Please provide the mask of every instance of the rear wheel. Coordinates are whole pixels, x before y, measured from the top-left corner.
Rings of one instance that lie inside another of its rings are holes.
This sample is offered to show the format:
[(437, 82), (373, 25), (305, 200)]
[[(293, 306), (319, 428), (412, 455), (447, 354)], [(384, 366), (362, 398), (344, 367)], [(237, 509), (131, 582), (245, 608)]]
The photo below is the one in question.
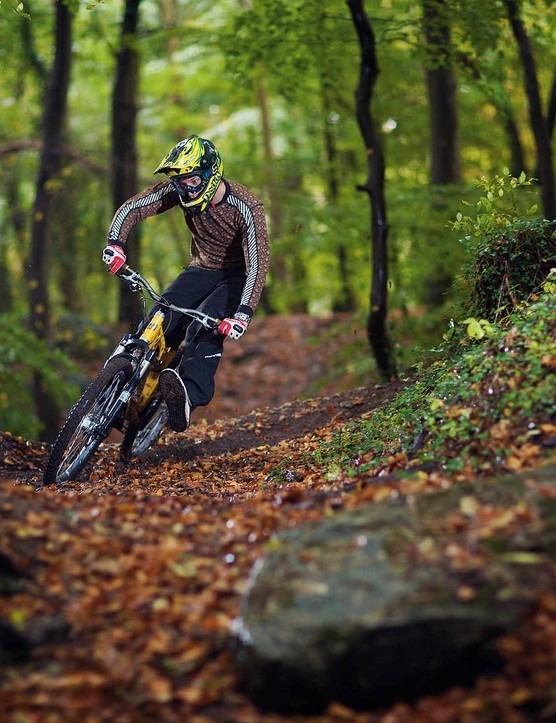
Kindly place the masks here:
[(116, 357), (108, 362), (91, 383), (69, 413), (68, 417), (52, 447), (44, 474), (43, 481), (45, 485), (74, 480), (84, 467), (107, 435), (117, 415), (115, 403), (122, 389), (132, 374), (132, 366), (128, 358)]
[(126, 432), (122, 441), (120, 451), (121, 459), (127, 462), (133, 457), (142, 455), (156, 442), (163, 430), (168, 420), (168, 410), (164, 401), (159, 398), (155, 402), (153, 406), (145, 412), (138, 424), (130, 425)]

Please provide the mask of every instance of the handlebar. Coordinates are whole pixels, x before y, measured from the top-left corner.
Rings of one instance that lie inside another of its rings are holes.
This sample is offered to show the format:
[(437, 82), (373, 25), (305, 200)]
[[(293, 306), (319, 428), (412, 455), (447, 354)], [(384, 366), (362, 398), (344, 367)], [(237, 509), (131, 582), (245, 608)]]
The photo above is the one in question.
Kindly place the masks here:
[(115, 274), (128, 283), (129, 287), (134, 293), (144, 289), (154, 301), (160, 305), (169, 309), (189, 316), (199, 322), (207, 329), (216, 331), (222, 320), (211, 316), (196, 309), (191, 309), (179, 307), (169, 302), (162, 296), (156, 292), (148, 281), (138, 272), (134, 270), (129, 265), (125, 265)]

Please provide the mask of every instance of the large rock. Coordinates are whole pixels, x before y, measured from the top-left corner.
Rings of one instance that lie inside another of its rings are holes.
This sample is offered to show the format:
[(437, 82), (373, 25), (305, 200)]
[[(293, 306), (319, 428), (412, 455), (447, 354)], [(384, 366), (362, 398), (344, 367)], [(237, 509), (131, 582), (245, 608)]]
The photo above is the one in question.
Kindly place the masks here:
[[(246, 691), (258, 706), (283, 712), (317, 713), (330, 701), (337, 700), (355, 708), (367, 709), (433, 692), (456, 683), (466, 683), (479, 673), (491, 670), (498, 664), (495, 639), (515, 625), (541, 589), (548, 587), (556, 546), (556, 499), (542, 493), (530, 480), (534, 478), (556, 490), (556, 466), (522, 477), (514, 476), (462, 485), (441, 493), (377, 504), (367, 504), (323, 519), (320, 523), (281, 533), (271, 541), (267, 554), (256, 563), (235, 629), (239, 643), (238, 662)], [(496, 534), (497, 524), (484, 535), (472, 535), (473, 525), (457, 526), (457, 519), (469, 520), (486, 504), (493, 510), (518, 510), (519, 524), (510, 524), (504, 532)], [(525, 499), (532, 515), (519, 513)]]

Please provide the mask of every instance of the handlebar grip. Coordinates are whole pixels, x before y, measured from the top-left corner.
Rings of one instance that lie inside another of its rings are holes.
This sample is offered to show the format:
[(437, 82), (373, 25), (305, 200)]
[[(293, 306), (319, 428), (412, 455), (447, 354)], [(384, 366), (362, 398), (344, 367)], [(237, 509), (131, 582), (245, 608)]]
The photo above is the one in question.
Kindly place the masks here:
[(119, 277), (124, 278), (128, 275), (134, 273), (134, 272), (129, 265), (125, 264), (115, 273)]

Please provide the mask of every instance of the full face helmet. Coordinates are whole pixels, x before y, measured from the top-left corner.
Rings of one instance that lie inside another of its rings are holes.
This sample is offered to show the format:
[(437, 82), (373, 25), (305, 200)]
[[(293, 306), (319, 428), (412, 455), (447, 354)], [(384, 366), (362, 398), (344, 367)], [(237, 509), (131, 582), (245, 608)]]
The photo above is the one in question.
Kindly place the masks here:
[(165, 173), (169, 178), (179, 196), (181, 205), (195, 212), (201, 212), (205, 210), (215, 194), (222, 179), (223, 171), (223, 164), (219, 153), (211, 141), (200, 137), (194, 134), (189, 136), (176, 145), (163, 159), (154, 173)]

